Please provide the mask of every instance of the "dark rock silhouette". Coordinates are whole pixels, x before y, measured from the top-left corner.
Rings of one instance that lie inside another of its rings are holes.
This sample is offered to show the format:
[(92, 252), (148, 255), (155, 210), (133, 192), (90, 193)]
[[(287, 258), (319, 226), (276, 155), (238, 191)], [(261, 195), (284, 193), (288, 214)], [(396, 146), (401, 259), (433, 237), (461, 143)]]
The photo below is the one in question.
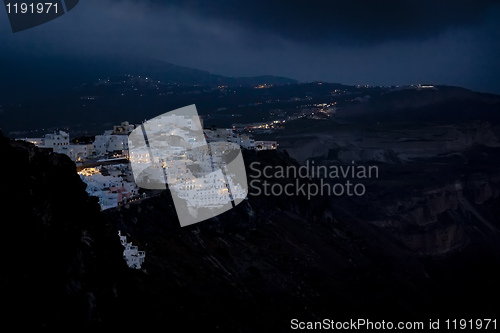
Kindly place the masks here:
[[(180, 228), (168, 191), (137, 203), (125, 204), (114, 210), (101, 212), (95, 199), (88, 197), (71, 161), (65, 156), (54, 154), (2, 137), (0, 143), (2, 186), (3, 237), (1, 246), (6, 259), (2, 275), (7, 323), (31, 327), (55, 327), (156, 328), (158, 324), (174, 328), (228, 331), (288, 330), (292, 319), (309, 320), (362, 318), (391, 320), (420, 319), (443, 317), (494, 317), (497, 313), (499, 266), (498, 235), (493, 232), (476, 232), (471, 223), (475, 217), (465, 212), (457, 219), (470, 240), (457, 251), (451, 250), (442, 255), (422, 255), (403, 242), (396, 232), (367, 222), (373, 208), (368, 201), (351, 201), (329, 197), (318, 197), (309, 202), (304, 196), (284, 197), (255, 196), (217, 218), (184, 228)], [(117, 234), (118, 229), (148, 254), (141, 271), (126, 268)], [(245, 163), (259, 161), (263, 165), (298, 165), (284, 152), (245, 152)], [(498, 215), (498, 197), (480, 192), (477, 183), (466, 187), (475, 193), (472, 197), (483, 215), (493, 218)], [(429, 200), (428, 207), (433, 207), (444, 223), (447, 210), (453, 212), (455, 199), (444, 193), (445, 198)], [(296, 179), (284, 178), (271, 181), (286, 184)], [(389, 201), (388, 194), (383, 194), (379, 202)], [(393, 195), (405, 202), (398, 191)], [(400, 232), (407, 235), (409, 229), (402, 228)]]

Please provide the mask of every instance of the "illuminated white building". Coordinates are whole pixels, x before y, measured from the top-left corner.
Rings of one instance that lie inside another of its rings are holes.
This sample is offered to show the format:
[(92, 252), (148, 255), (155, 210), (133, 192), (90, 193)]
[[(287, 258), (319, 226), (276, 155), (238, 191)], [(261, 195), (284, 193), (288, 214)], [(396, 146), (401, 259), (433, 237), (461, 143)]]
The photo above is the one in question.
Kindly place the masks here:
[(139, 251), (137, 246), (133, 246), (132, 243), (127, 243), (127, 237), (121, 235), (121, 231), (118, 231), (118, 233), (122, 246), (124, 246), (123, 257), (130, 268), (140, 269), (145, 259), (145, 251)]
[(44, 136), (43, 141), (41, 147), (46, 148), (53, 148), (56, 146), (62, 146), (69, 145), (69, 134), (63, 131), (59, 131), (59, 133), (55, 133), (47, 134)]
[(52, 150), (56, 153), (64, 154), (70, 157), (71, 160), (76, 162), (77, 161), (85, 160), (95, 152), (93, 144), (71, 144), (69, 145), (59, 146), (55, 146)]
[(252, 150), (255, 149), (255, 140), (247, 135), (241, 135), (241, 147)]
[(117, 152), (122, 153), (126, 153), (128, 150), (128, 135), (117, 135), (112, 133), (112, 131), (107, 131), (102, 135), (96, 135), (95, 137), (94, 146), (96, 154), (100, 156), (110, 153)]
[(79, 161), (84, 160), (95, 153), (93, 145), (85, 144), (70, 144), (70, 139), (69, 134), (63, 131), (58, 132), (46, 134), (43, 138), (31, 138), (19, 139), (34, 144), (38, 147), (46, 149), (51, 149), (53, 152), (67, 155), (73, 161)]
[(44, 138), (31, 138), (17, 139), (19, 140), (29, 142), (41, 148), (53, 148), (57, 146), (65, 146), (69, 145), (69, 134), (63, 131), (58, 131), (60, 132), (56, 132), (44, 135)]
[(278, 146), (277, 142), (275, 141), (255, 141), (255, 149), (258, 150), (276, 150)]
[(123, 170), (118, 170), (122, 166), (118, 165), (113, 167), (118, 169), (114, 170), (108, 170), (107, 175), (102, 175), (97, 168), (88, 168), (79, 172), (80, 177), (87, 186), (85, 191), (91, 196), (98, 197), (101, 208), (103, 210), (116, 207), (120, 204), (131, 198), (138, 196), (138, 189), (135, 183), (125, 181), (119, 174)]

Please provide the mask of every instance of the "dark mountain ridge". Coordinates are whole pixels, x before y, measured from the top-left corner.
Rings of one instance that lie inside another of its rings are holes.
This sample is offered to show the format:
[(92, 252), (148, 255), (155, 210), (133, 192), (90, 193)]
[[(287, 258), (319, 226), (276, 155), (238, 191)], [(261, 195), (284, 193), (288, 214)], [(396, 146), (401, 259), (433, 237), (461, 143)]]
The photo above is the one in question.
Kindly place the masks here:
[(91, 82), (111, 76), (126, 75), (140, 75), (153, 77), (166, 83), (175, 84), (215, 86), (219, 85), (238, 86), (251, 86), (261, 84), (294, 84), (298, 82), (292, 79), (274, 76), (241, 77), (230, 77), (213, 74), (207, 71), (174, 65), (160, 60), (117, 56), (71, 57), (46, 57), (40, 58), (0, 58), (0, 103), (24, 100), (28, 98), (37, 98), (63, 92), (69, 88), (76, 87), (86, 82)]
[(371, 94), (359, 99), (348, 105), (339, 112), (338, 117), (355, 119), (355, 123), (361, 123), (411, 121), (418, 123), (429, 122), (448, 122), (451, 118), (455, 121), (463, 121), (486, 120), (496, 124), (500, 124), (500, 95), (482, 93), (459, 87), (438, 85), (430, 89), (419, 89), (415, 87), (409, 87), (405, 89), (389, 89), (376, 94)]

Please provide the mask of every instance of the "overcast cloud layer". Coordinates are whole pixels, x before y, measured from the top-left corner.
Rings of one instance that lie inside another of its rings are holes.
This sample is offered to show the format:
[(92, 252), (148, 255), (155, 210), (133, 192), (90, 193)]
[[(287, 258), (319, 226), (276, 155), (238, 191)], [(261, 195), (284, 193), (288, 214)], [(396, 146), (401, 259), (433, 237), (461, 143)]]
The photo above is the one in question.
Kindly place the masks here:
[(320, 80), (350, 84), (390, 85), (397, 84), (429, 83), (459, 85), (478, 90), (500, 93), (500, 7), (497, 1), (401, 1), (397, 0), (311, 1), (256, 0), (252, 1), (215, 0), (211, 1), (179, 0), (162, 1), (148, 0), (82, 0), (75, 9), (58, 19), (38, 27), (14, 34), (10, 30), (5, 12), (0, 13), (0, 55), (66, 55), (79, 56), (109, 54), (131, 55), (159, 59), (176, 64), (207, 70), (219, 74), (238, 76), (249, 76), (267, 74), (287, 76), (304, 81)]

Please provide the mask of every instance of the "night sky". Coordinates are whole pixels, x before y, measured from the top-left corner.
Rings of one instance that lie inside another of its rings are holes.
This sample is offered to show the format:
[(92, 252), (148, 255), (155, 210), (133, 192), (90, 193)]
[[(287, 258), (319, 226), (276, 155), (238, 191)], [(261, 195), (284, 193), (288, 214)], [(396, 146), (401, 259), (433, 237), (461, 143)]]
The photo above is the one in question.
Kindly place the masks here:
[(500, 1), (447, 0), (405, 1), (400, 0), (308, 1), (263, 0), (245, 1), (217, 0), (206, 1), (194, 0), (149, 1), (145, 0), (81, 0), (78, 6), (64, 16), (41, 26), (14, 34), (10, 28), (5, 10), (0, 10), (0, 56), (59, 55), (64, 56), (125, 55), (154, 58), (175, 64), (209, 71), (216, 74), (233, 76), (278, 75), (305, 81), (318, 80), (348, 84), (391, 85), (426, 83), (457, 85), (480, 91), (500, 93)]

